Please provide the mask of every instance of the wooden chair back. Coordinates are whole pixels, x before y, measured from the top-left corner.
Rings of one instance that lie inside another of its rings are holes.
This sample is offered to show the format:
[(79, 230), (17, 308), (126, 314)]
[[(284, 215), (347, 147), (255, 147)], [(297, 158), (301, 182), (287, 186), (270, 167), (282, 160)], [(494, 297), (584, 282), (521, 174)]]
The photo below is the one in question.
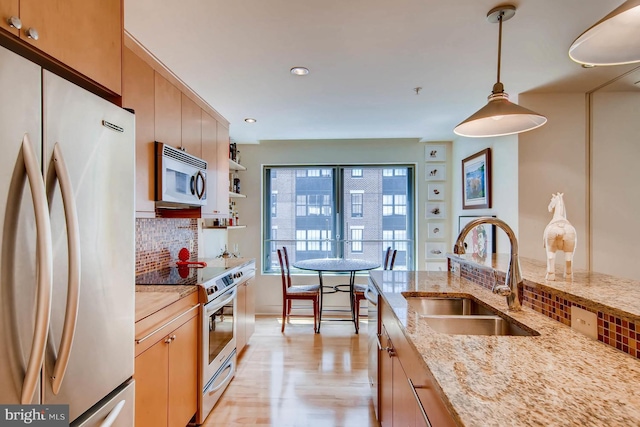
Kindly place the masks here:
[(383, 267), (384, 270), (393, 270), (397, 253), (397, 249), (391, 249), (391, 247), (388, 247), (386, 251)]
[(291, 287), (292, 283), (290, 273), (290, 266), (288, 258), (288, 255), (286, 247), (281, 248), (283, 249), (277, 249), (278, 258), (281, 270), (281, 275), (283, 291), (286, 295), (287, 288)]

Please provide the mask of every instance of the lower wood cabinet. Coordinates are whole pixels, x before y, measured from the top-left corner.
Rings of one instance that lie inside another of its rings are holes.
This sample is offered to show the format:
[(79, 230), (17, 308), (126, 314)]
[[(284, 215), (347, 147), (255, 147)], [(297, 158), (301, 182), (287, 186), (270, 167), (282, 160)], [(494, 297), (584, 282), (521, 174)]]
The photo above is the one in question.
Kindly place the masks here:
[(379, 352), (379, 361), (380, 379), (379, 383), (380, 411), (379, 420), (382, 427), (421, 427), (426, 426), (441, 427), (454, 427), (455, 423), (435, 388), (435, 381), (405, 336), (399, 323), (390, 307), (381, 298), (379, 313), (381, 325), (381, 344), (383, 348)]
[(249, 280), (240, 285), (238, 288), (236, 303), (237, 304), (236, 309), (236, 349), (238, 356), (242, 351), (253, 334), (255, 330), (255, 280)]
[(196, 412), (198, 399), (198, 356), (197, 349), (200, 326), (198, 314), (197, 294), (193, 294), (196, 298), (185, 301), (180, 300), (136, 323), (136, 353), (134, 378), (136, 382), (136, 392), (135, 427), (182, 427), (187, 425)]

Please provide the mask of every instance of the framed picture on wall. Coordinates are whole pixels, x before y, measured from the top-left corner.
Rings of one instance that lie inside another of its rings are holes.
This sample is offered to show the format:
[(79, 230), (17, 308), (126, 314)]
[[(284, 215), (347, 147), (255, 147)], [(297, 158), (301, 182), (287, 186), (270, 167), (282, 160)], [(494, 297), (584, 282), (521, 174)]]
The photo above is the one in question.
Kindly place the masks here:
[[(474, 261), (481, 263), (486, 263), (491, 264), (491, 254), (496, 253), (496, 226), (488, 224), (481, 224), (470, 231), (465, 238), (464, 242), (466, 253), (471, 255)], [(458, 234), (471, 221), (480, 216), (460, 216), (459, 221)]]
[(491, 153), (489, 147), (462, 160), (462, 205), (463, 209), (479, 209), (491, 207)]
[(425, 145), (425, 162), (446, 162), (446, 146), (442, 145)]
[(446, 164), (427, 164), (425, 168), (426, 172), (425, 173), (425, 181), (446, 181)]
[(425, 246), (425, 257), (428, 259), (446, 259), (446, 247), (444, 242), (427, 242)]
[(440, 239), (445, 238), (446, 233), (445, 226), (445, 222), (430, 222), (427, 224), (428, 230), (428, 239)]
[(430, 183), (427, 187), (428, 194), (427, 195), (427, 200), (440, 201), (445, 199), (445, 183)]
[(426, 210), (425, 216), (427, 219), (434, 218), (446, 218), (445, 203), (441, 202), (427, 202), (425, 206)]

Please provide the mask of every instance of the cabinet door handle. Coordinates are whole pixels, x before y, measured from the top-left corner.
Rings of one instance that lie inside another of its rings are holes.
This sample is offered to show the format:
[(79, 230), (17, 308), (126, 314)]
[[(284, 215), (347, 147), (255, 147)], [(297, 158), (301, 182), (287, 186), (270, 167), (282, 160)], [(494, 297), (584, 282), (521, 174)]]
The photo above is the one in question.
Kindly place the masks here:
[(176, 340), (177, 336), (175, 334), (170, 337), (172, 341)]
[(190, 309), (186, 311), (174, 318), (170, 320), (161, 326), (157, 328), (143, 337), (139, 339), (136, 339), (136, 344), (139, 344), (146, 340), (162, 329), (177, 321), (184, 316), (188, 315), (189, 314), (200, 306), (198, 303), (197, 305), (195, 305)]
[(20, 19), (19, 18), (15, 16), (12, 16), (7, 19), (7, 23), (10, 27), (18, 29), (20, 29), (22, 28), (22, 24)]
[(36, 29), (32, 27), (32, 28), (27, 29), (25, 33), (26, 33), (27, 37), (33, 39), (33, 40), (37, 40), (39, 39), (39, 35), (37, 29)]
[(424, 419), (428, 427), (432, 427), (428, 417), (416, 391), (416, 388), (425, 388), (421, 386), (414, 386), (411, 379), (409, 378), (408, 377), (408, 381), (412, 391), (417, 404)]

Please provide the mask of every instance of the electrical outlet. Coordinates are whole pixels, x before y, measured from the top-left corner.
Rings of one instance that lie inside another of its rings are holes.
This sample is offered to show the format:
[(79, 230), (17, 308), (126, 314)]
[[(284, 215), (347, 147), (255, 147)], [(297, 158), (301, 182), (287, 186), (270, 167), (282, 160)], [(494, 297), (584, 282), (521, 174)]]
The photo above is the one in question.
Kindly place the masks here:
[(593, 339), (597, 340), (597, 316), (596, 314), (580, 308), (576, 306), (571, 306), (571, 327), (577, 331)]
[(190, 239), (189, 244), (189, 249), (190, 253), (193, 253), (194, 249), (194, 240), (192, 239)]

